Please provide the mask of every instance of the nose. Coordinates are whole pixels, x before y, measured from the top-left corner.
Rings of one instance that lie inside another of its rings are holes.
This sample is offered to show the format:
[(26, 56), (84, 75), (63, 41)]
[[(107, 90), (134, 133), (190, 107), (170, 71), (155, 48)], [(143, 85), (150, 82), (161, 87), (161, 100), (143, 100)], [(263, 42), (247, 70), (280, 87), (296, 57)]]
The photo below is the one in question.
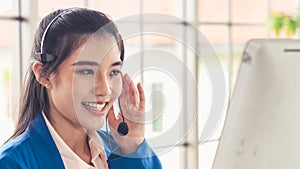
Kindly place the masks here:
[(111, 82), (109, 78), (102, 74), (101, 74), (97, 75), (97, 76), (95, 80), (95, 87), (94, 92), (95, 96), (110, 96), (112, 91), (112, 87)]

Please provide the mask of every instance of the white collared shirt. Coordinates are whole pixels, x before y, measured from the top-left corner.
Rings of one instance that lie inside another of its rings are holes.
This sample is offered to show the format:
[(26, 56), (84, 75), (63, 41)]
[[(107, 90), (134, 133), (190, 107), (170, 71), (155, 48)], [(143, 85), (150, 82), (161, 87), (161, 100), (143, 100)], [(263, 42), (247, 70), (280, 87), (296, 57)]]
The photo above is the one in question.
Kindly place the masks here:
[(66, 169), (108, 169), (107, 160), (106, 154), (103, 147), (103, 144), (100, 139), (99, 136), (96, 131), (88, 131), (87, 134), (89, 138), (89, 146), (91, 154), (91, 162), (93, 165), (88, 164), (84, 161), (75, 153), (72, 150), (63, 140), (58, 134), (48, 120), (46, 116), (42, 113), (45, 120), (46, 124), (55, 143), (58, 149), (63, 162)]

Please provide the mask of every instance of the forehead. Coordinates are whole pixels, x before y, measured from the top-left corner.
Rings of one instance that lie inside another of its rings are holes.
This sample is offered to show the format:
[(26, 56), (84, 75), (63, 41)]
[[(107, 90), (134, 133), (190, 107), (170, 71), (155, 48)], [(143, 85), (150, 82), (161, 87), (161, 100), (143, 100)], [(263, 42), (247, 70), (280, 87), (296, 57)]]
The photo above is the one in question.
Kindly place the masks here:
[(92, 36), (74, 52), (70, 59), (71, 59), (76, 62), (77, 61), (90, 61), (99, 63), (106, 62), (112, 60), (120, 60), (120, 53), (119, 48), (115, 39), (113, 35), (107, 34), (101, 34), (103, 35)]

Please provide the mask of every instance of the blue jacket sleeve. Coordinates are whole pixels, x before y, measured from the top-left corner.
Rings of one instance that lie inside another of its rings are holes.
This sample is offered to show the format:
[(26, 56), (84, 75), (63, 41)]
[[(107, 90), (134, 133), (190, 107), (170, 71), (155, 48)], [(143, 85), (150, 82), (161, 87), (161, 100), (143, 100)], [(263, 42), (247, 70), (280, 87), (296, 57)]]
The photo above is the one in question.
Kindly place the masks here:
[(145, 139), (141, 145), (140, 145), (136, 151), (132, 153), (127, 155), (123, 155), (118, 144), (115, 142), (110, 134), (105, 134), (102, 130), (99, 134), (103, 141), (108, 158), (107, 162), (110, 169), (162, 169), (162, 167), (161, 163), (159, 159), (148, 144), (146, 140)]
[(128, 155), (117, 155), (116, 153), (112, 152), (110, 156), (108, 158), (108, 164), (110, 169), (121, 169), (119, 168), (126, 169), (161, 169), (162, 167), (159, 159), (158, 158), (149, 146), (146, 141), (145, 139), (143, 142), (136, 151)]

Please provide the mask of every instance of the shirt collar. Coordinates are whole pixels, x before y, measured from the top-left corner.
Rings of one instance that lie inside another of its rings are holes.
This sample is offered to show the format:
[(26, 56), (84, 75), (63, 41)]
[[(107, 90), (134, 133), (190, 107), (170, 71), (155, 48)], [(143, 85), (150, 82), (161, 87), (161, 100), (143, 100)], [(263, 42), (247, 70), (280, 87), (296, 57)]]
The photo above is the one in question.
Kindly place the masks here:
[[(69, 147), (58, 134), (53, 127), (43, 112), (42, 113), (43, 117), (49, 130), (52, 137), (59, 151), (63, 161), (67, 169), (69, 164), (71, 166), (76, 166), (79, 168), (91, 168), (91, 166), (85, 162), (76, 154)], [(96, 131), (91, 131), (87, 130), (86, 132), (89, 138), (89, 144), (92, 158), (91, 162), (95, 164), (98, 158), (100, 157), (102, 162), (101, 162), (105, 167), (107, 159), (107, 158), (105, 153), (103, 144), (99, 136)]]

